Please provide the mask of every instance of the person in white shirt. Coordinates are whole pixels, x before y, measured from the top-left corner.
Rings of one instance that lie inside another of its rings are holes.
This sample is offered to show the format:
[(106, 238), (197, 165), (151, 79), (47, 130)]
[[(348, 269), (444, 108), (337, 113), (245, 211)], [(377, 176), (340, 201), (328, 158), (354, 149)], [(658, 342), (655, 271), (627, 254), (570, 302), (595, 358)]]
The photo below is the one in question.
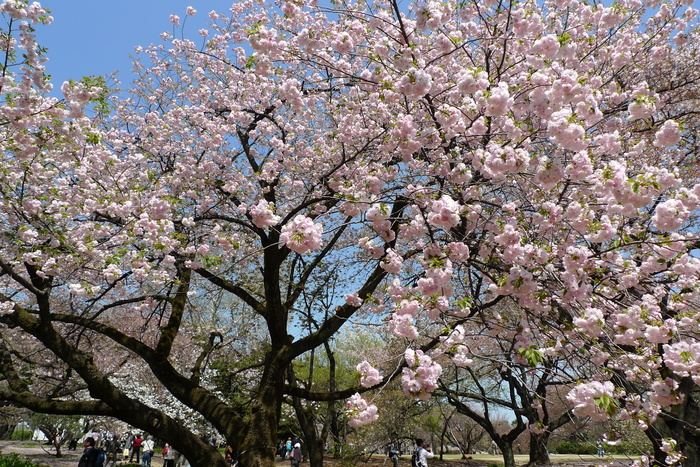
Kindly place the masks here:
[(433, 458), (434, 454), (432, 453), (431, 448), (429, 444), (424, 444), (424, 442), (421, 438), (416, 439), (417, 451), (417, 458), (419, 467), (428, 467), (427, 459)]
[(142, 458), (142, 467), (151, 467), (151, 460), (154, 452), (154, 448), (155, 444), (151, 436), (149, 436), (142, 444), (143, 451)]

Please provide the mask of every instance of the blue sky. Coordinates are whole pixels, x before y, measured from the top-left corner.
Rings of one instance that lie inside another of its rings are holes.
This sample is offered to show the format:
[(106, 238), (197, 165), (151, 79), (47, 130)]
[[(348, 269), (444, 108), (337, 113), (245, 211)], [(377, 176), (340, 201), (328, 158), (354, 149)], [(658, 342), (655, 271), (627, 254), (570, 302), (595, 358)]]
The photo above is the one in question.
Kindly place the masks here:
[[(130, 56), (137, 45), (145, 46), (160, 41), (159, 35), (164, 31), (172, 31), (173, 27), (169, 20), (170, 14), (176, 14), (185, 20), (187, 7), (192, 5), (197, 11), (196, 17), (188, 17), (184, 24), (184, 35), (195, 40), (200, 38), (197, 31), (209, 22), (208, 14), (212, 9), (226, 14), (234, 0), (39, 0), (43, 7), (50, 9), (55, 21), (47, 26), (37, 25), (37, 34), (40, 45), (48, 48), (47, 72), (51, 75), (55, 95), (60, 94), (59, 88), (62, 82), (71, 79), (78, 79), (88, 75), (106, 75), (119, 70), (124, 89), (130, 82), (131, 61)], [(700, 0), (696, 0), (694, 7), (698, 8)]]
[(162, 31), (173, 31), (168, 17), (173, 13), (185, 19), (187, 5), (197, 9), (197, 16), (187, 18), (184, 24), (186, 36), (195, 39), (199, 38), (197, 31), (209, 22), (208, 14), (212, 9), (226, 14), (233, 0), (43, 0), (39, 0), (42, 6), (51, 10), (54, 22), (47, 26), (37, 25), (38, 44), (48, 48), (47, 72), (51, 75), (55, 91), (59, 89), (62, 82), (71, 79), (78, 79), (87, 75), (105, 75), (118, 70), (125, 88), (128, 83), (134, 46), (161, 42), (159, 36)]

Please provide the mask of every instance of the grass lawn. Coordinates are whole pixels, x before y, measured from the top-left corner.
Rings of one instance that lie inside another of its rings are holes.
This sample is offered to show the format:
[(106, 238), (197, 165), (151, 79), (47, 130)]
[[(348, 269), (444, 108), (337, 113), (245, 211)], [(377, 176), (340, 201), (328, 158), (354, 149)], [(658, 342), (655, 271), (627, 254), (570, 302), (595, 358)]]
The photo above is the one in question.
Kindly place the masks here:
[[(639, 458), (635, 456), (619, 455), (600, 457), (593, 455), (561, 454), (550, 454), (550, 459), (553, 464), (574, 465), (600, 465), (612, 462), (619, 465), (628, 465)], [(441, 462), (438, 454), (434, 458), (429, 460), (429, 467), (449, 467), (449, 465), (473, 466), (499, 465), (503, 465), (503, 459), (501, 455), (479, 454), (470, 455), (471, 459), (463, 460), (459, 454), (445, 454)], [(369, 464), (375, 465), (380, 464), (386, 467), (391, 467), (391, 463), (386, 456), (380, 455), (374, 455)], [(524, 465), (528, 462), (529, 458), (528, 454), (516, 454), (515, 460), (518, 465)], [(400, 457), (399, 467), (403, 467), (410, 466), (410, 455), (406, 454)]]

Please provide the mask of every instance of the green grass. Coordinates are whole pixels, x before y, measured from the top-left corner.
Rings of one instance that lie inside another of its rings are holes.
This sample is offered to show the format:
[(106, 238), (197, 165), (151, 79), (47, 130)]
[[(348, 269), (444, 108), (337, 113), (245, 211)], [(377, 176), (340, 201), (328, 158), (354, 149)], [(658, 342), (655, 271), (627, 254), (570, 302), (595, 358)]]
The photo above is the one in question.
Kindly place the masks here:
[[(614, 455), (603, 457), (597, 457), (596, 455), (562, 454), (550, 454), (550, 459), (553, 465), (574, 462), (581, 462), (583, 461), (592, 463), (598, 461), (604, 461), (612, 459), (619, 460), (628, 460), (632, 461), (637, 460), (640, 456), (628, 455)], [(471, 460), (478, 464), (482, 464), (486, 465), (493, 464), (503, 465), (503, 458), (500, 454), (496, 455), (488, 454), (470, 454)], [(463, 461), (460, 454), (446, 454), (442, 456), (444, 461), (454, 461), (463, 465)], [(525, 465), (529, 460), (529, 454), (517, 454), (514, 456), (517, 465)], [(405, 454), (399, 458), (403, 461), (410, 462), (410, 455)], [(373, 459), (383, 459), (383, 455), (374, 455)], [(436, 454), (434, 460), (439, 460), (439, 454)]]

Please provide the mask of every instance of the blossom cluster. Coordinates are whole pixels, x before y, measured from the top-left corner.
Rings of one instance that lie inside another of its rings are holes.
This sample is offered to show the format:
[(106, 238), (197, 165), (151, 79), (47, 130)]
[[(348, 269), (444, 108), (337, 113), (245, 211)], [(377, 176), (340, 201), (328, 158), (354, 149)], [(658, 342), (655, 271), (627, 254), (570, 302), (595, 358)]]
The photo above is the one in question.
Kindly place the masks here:
[(322, 244), (323, 225), (315, 222), (307, 216), (299, 215), (294, 218), (283, 226), (281, 230), (280, 239), (284, 245), (293, 251), (301, 254), (320, 249)]
[(359, 427), (376, 421), (378, 418), (377, 408), (375, 404), (370, 404), (357, 393), (347, 399), (345, 411), (350, 418), (348, 424), (353, 427)]
[(567, 394), (567, 398), (573, 406), (573, 410), (574, 414), (580, 417), (589, 417), (594, 420), (607, 420), (614, 412), (617, 406), (615, 399), (622, 395), (616, 391), (615, 387), (612, 382), (608, 381), (601, 382), (597, 381), (580, 384), (574, 388)]
[(427, 355), (420, 350), (413, 350), (409, 348), (405, 351), (404, 356), (407, 365), (403, 370), (403, 374), (401, 380), (404, 392), (411, 397), (426, 400), (430, 397), (430, 393), (436, 389), (438, 385), (438, 380), (442, 370), (441, 365), (435, 362)]

